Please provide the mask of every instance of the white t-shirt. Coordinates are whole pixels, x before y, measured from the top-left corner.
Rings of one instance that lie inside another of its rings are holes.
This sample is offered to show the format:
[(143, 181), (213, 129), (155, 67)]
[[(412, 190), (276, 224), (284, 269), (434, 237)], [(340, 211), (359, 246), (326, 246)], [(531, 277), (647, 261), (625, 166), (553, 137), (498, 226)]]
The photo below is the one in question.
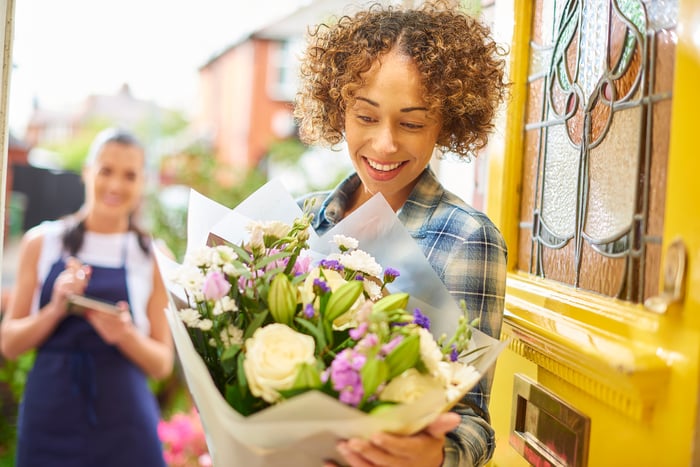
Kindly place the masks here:
[[(150, 332), (150, 322), (147, 315), (147, 305), (152, 290), (154, 267), (153, 257), (145, 254), (138, 244), (137, 234), (133, 232), (110, 234), (103, 234), (91, 232), (85, 232), (83, 244), (77, 256), (81, 261), (91, 265), (116, 268), (121, 267), (124, 263), (127, 273), (127, 283), (130, 305), (135, 326), (147, 336)], [(37, 267), (38, 282), (34, 295), (32, 307), (32, 313), (38, 312), (41, 287), (52, 266), (61, 256), (63, 250), (62, 237), (65, 230), (65, 224), (63, 220), (45, 222), (34, 228), (41, 232), (43, 236), (42, 248)], [(124, 248), (126, 248), (126, 261), (124, 261)]]

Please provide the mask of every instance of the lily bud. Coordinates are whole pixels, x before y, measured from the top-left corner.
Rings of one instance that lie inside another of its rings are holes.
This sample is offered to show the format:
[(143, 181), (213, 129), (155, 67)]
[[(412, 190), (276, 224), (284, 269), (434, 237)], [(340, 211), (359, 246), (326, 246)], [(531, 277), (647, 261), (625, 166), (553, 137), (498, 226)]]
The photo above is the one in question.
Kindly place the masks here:
[(332, 293), (328, 300), (325, 311), (325, 318), (332, 323), (334, 321), (348, 311), (358, 298), (363, 290), (363, 286), (362, 282), (353, 280), (342, 285)]
[(364, 393), (366, 395), (375, 394), (379, 386), (387, 381), (389, 373), (387, 365), (385, 361), (380, 359), (372, 359), (367, 361), (360, 371)]
[(291, 325), (297, 306), (297, 298), (295, 289), (286, 275), (282, 273), (278, 273), (272, 280), (268, 296), (268, 306), (273, 317), (276, 322)]
[(414, 367), (420, 355), (420, 339), (418, 335), (413, 334), (406, 337), (386, 356), (385, 360), (388, 367), (389, 378), (393, 378), (402, 373), (409, 368)]
[(292, 389), (317, 388), (321, 387), (322, 383), (319, 371), (316, 364), (302, 363), (299, 367), (299, 371), (292, 387)]
[(373, 312), (391, 311), (394, 310), (401, 309), (401, 310), (405, 309), (408, 304), (409, 299), (410, 295), (407, 293), (399, 292), (384, 297), (377, 301), (374, 305), (372, 309)]

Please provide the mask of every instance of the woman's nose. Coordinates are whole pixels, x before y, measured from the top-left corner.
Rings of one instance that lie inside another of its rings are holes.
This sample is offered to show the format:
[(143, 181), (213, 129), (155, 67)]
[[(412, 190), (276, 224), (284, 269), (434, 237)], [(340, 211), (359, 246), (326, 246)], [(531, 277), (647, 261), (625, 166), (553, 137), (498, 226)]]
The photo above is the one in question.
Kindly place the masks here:
[(393, 130), (390, 125), (383, 125), (377, 129), (377, 132), (374, 139), (374, 149), (380, 154), (389, 154), (393, 153), (397, 151), (397, 144), (395, 136)]

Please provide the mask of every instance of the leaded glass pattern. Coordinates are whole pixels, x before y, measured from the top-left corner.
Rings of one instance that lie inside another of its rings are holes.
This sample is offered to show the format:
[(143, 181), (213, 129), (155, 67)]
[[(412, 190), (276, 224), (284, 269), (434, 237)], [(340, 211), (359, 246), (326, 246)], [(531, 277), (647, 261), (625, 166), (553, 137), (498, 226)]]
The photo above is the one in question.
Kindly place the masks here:
[(526, 124), (522, 205), (518, 267), (533, 274), (626, 300), (638, 302), (655, 293), (658, 277), (663, 216), (665, 176), (672, 93), (673, 60), (678, 1), (641, 0), (536, 0), (533, 19)]

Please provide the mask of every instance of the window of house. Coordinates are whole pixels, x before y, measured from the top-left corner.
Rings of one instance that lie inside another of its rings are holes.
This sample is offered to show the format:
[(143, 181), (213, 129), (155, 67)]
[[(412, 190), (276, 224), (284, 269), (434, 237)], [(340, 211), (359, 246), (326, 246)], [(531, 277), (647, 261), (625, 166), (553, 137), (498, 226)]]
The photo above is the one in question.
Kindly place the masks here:
[(271, 55), (271, 74), (270, 93), (272, 100), (289, 101), (293, 100), (298, 87), (298, 77), (299, 57), (302, 51), (304, 41), (300, 38), (295, 38), (280, 42), (278, 47), (275, 52)]

